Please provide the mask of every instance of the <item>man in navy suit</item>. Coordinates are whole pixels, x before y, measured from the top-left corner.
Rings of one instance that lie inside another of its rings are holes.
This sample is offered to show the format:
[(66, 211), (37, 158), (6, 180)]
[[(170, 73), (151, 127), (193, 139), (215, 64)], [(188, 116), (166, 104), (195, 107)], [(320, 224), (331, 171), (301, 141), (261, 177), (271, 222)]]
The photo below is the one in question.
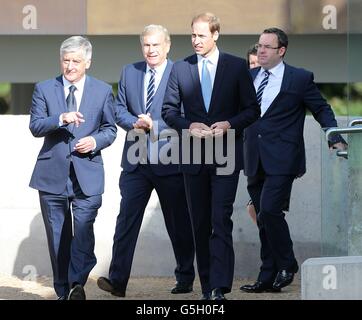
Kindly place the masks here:
[[(124, 297), (130, 275), (133, 257), (138, 236), (146, 207), (153, 190), (157, 192), (164, 218), (167, 231), (170, 238), (176, 260), (175, 274), (176, 278), (176, 285), (170, 292), (175, 294), (192, 292), (195, 274), (193, 264), (195, 255), (190, 218), (187, 206), (182, 176), (176, 164), (167, 164), (167, 153), (163, 155), (162, 150), (166, 150), (173, 141), (166, 137), (162, 138), (157, 133), (169, 128), (161, 118), (161, 109), (167, 81), (173, 64), (167, 57), (171, 43), (168, 31), (160, 25), (150, 25), (145, 27), (140, 37), (142, 49), (145, 61), (127, 65), (122, 70), (115, 107), (117, 124), (127, 131), (122, 158), (122, 172), (120, 178), (121, 203), (114, 236), (112, 259), (109, 270), (109, 278), (101, 277), (96, 281), (100, 288), (117, 296)], [(143, 147), (137, 148), (143, 142)]]
[(104, 191), (104, 173), (101, 150), (109, 146), (115, 140), (117, 131), (114, 120), (112, 87), (107, 84), (85, 74), (91, 63), (92, 47), (88, 39), (78, 36), (67, 38), (61, 45), (60, 52), (61, 76), (36, 84), (34, 91), (30, 113), (30, 130), (35, 137), (44, 137), (44, 142), (37, 159), (30, 183), (31, 187), (39, 190), (41, 210), (46, 230), (54, 280), (54, 287), (59, 299), (85, 299), (84, 286), (90, 272), (96, 263), (94, 248), (95, 243), (93, 226), (98, 210), (101, 205), (101, 196)]
[[(262, 263), (257, 281), (253, 284), (239, 287), (243, 291), (250, 292), (279, 291), (293, 281), (294, 275), (298, 270), (298, 264), (293, 253), (293, 245), (283, 210), (283, 206), (292, 189), (292, 184), (295, 178), (304, 174), (306, 170), (305, 150), (303, 136), (303, 131), (306, 112), (308, 109), (323, 128), (333, 127), (337, 126), (333, 111), (321, 95), (315, 83), (311, 72), (285, 64), (283, 60), (288, 44), (288, 37), (281, 29), (271, 28), (263, 31), (259, 39), (257, 46), (258, 61), (261, 67), (252, 69), (251, 72), (261, 109), (261, 118), (245, 130), (244, 145), (244, 172), (248, 177), (248, 191), (258, 214), (257, 221), (261, 246), (261, 257)], [(339, 136), (335, 136), (329, 143), (330, 147), (341, 149), (346, 147), (344, 140)]]
[[(203, 13), (192, 19), (192, 43), (195, 54), (175, 63), (172, 69), (165, 96), (162, 114), (166, 123), (179, 132), (182, 137), (181, 167), (184, 175), (186, 194), (191, 216), (195, 241), (197, 262), (202, 290), (202, 299), (225, 299), (224, 294), (231, 291), (234, 271), (234, 256), (232, 234), (233, 223), (231, 219), (238, 183), (239, 173), (242, 168), (242, 130), (256, 120), (260, 113), (250, 75), (245, 60), (219, 51), (216, 44), (219, 36), (220, 26), (219, 19), (211, 13)], [(235, 165), (223, 167), (219, 157), (229, 151), (233, 155), (229, 159)], [(185, 153), (192, 157), (191, 161), (185, 161)], [(187, 132), (191, 134), (192, 138), (188, 137)]]

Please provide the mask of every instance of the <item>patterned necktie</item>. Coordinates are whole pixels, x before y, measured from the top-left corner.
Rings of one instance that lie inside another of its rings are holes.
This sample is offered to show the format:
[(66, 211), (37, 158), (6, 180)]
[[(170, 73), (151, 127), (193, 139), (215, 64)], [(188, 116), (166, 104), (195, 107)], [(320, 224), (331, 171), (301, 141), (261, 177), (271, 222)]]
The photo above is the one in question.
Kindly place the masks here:
[(151, 69), (149, 70), (151, 74), (147, 89), (147, 97), (145, 111), (146, 115), (148, 113), (152, 104), (154, 96), (155, 90), (155, 70), (153, 69)]
[(260, 84), (257, 91), (257, 101), (259, 105), (260, 107), (261, 105), (261, 103), (263, 92), (265, 88), (268, 83), (270, 72), (266, 70), (262, 73), (264, 74), (264, 78)]
[(209, 71), (207, 67), (208, 60), (204, 58), (203, 62), (201, 80), (201, 84), (202, 94), (206, 111), (210, 110), (209, 109), (211, 99), (212, 89), (212, 84), (211, 77)]
[(69, 88), (69, 93), (66, 100), (68, 111), (69, 112), (77, 111), (77, 105), (74, 93), (77, 88), (73, 85), (72, 84)]

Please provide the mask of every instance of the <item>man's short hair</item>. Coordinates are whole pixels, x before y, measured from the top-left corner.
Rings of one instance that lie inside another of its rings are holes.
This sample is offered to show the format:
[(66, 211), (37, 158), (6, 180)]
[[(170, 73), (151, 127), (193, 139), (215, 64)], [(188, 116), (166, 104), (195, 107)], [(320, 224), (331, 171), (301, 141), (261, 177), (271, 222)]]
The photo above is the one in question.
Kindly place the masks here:
[(92, 54), (92, 46), (90, 42), (86, 37), (80, 36), (73, 36), (69, 38), (68, 38), (62, 42), (60, 49), (60, 55), (61, 59), (65, 54), (72, 52), (75, 52), (79, 50), (83, 51), (83, 57), (85, 61), (91, 60)]
[(288, 46), (288, 37), (286, 33), (282, 30), (278, 28), (272, 27), (274, 28), (268, 28), (263, 31), (263, 34), (274, 34), (277, 36), (278, 42), (278, 47), (283, 47), (287, 48)]
[(166, 44), (167, 43), (171, 43), (170, 35), (167, 29), (161, 25), (156, 25), (153, 24), (146, 26), (140, 36), (140, 41), (142, 45), (143, 43), (144, 36), (151, 34), (157, 33), (159, 32), (164, 34)]
[(209, 25), (210, 32), (213, 34), (214, 33), (217, 31), (219, 34), (220, 30), (220, 19), (213, 14), (214, 13), (207, 12), (206, 13), (202, 13), (196, 16), (192, 19), (191, 27), (192, 27), (194, 23), (198, 21), (207, 22)]

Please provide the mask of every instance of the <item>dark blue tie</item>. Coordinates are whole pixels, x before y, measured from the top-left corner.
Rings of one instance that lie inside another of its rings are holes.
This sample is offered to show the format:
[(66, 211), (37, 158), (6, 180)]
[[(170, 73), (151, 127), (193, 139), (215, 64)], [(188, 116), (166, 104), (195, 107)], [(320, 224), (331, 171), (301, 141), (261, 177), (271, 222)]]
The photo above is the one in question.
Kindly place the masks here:
[(72, 84), (69, 88), (69, 93), (66, 100), (68, 111), (69, 112), (77, 111), (77, 105), (74, 93), (77, 88), (73, 85)]
[(268, 83), (270, 72), (266, 70), (262, 73), (264, 74), (264, 78), (260, 84), (257, 91), (257, 101), (259, 105), (260, 107), (261, 105), (261, 103), (263, 92), (265, 88)]
[(147, 95), (145, 111), (146, 115), (148, 113), (152, 104), (154, 96), (155, 90), (155, 70), (153, 69), (151, 69), (149, 70), (151, 74), (147, 89)]
[[(67, 106), (68, 112), (72, 112), (77, 111), (77, 104), (74, 93), (77, 88), (73, 85), (72, 84), (69, 88), (69, 93), (66, 99)], [(74, 128), (74, 123), (70, 123), (69, 125), (68, 123), (68, 130), (71, 132), (73, 132)]]

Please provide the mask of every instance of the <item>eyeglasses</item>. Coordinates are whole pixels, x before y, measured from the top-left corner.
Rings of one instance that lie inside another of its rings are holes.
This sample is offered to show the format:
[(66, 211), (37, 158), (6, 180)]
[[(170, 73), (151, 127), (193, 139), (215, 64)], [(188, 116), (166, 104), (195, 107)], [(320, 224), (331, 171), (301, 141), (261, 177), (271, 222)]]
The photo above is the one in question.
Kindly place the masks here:
[(268, 50), (277, 49), (281, 48), (281, 46), (275, 47), (273, 47), (269, 45), (256, 44), (255, 47), (257, 50), (261, 49), (265, 48), (264, 49)]

